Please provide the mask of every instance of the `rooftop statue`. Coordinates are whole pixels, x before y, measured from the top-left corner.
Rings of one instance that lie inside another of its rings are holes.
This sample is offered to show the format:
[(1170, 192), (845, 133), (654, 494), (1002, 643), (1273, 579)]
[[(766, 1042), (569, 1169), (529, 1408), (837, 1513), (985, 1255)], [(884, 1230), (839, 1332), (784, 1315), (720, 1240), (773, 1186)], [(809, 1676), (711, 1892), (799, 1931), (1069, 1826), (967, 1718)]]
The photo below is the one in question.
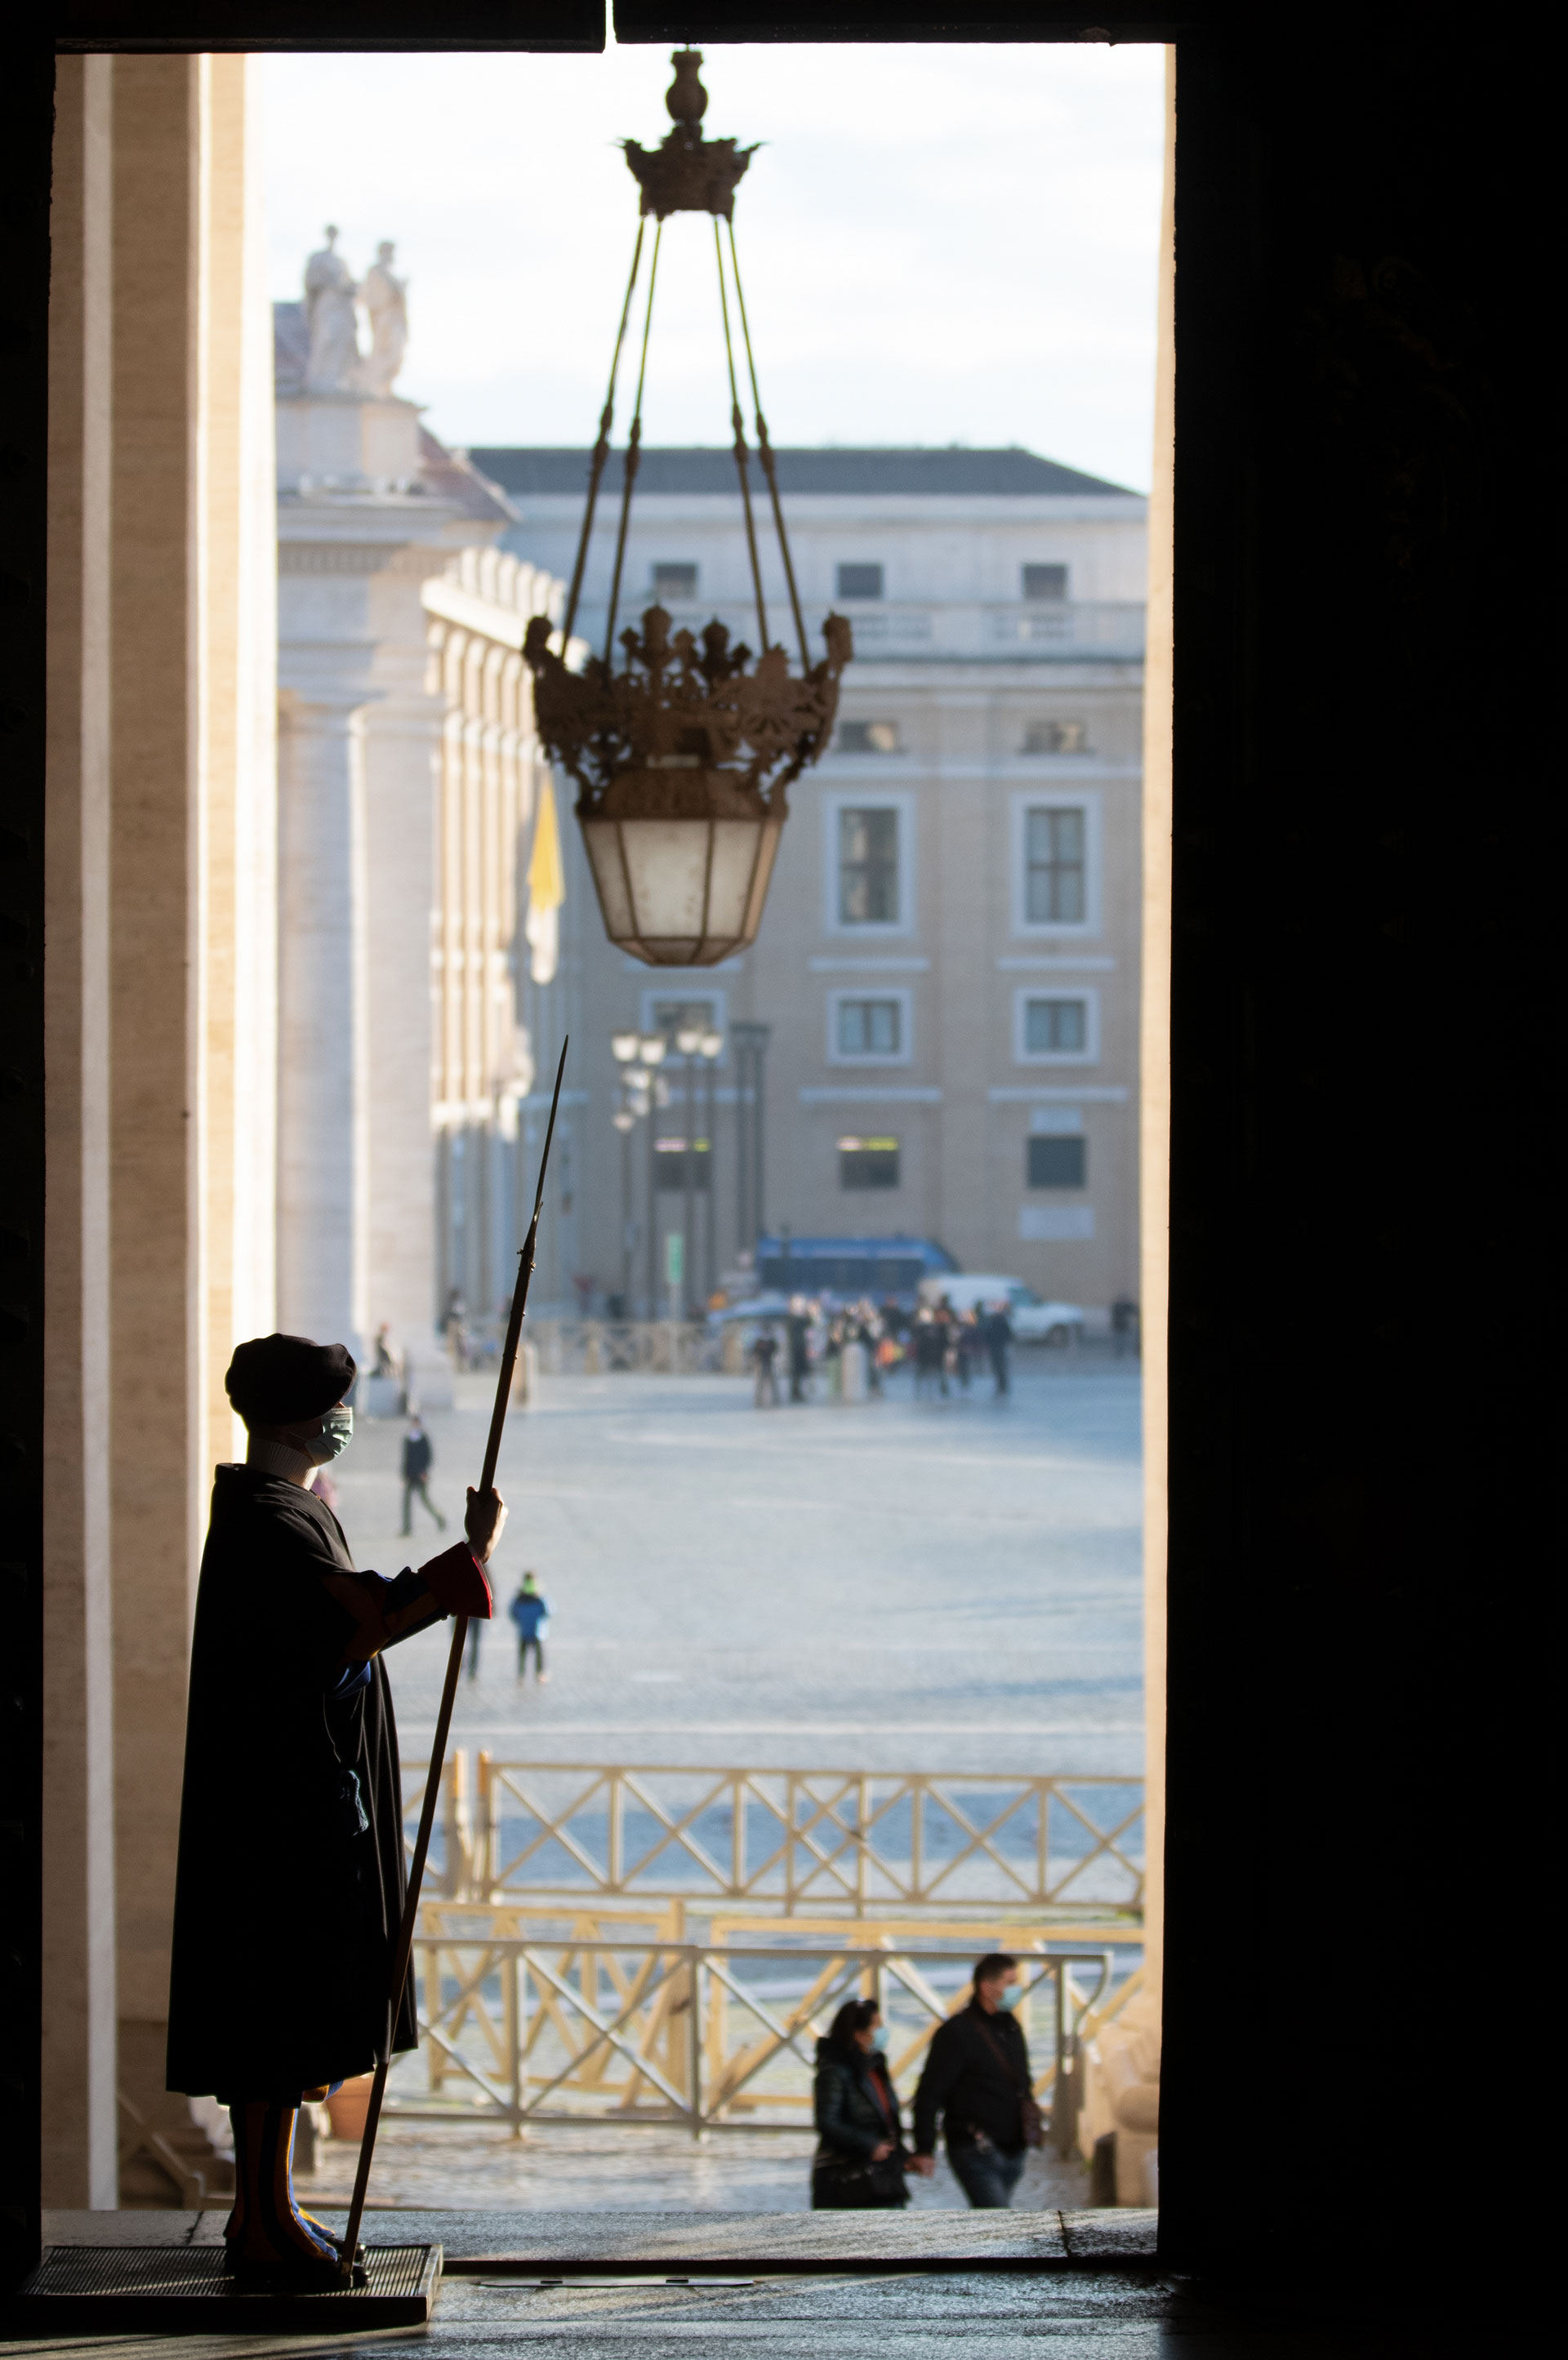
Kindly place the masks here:
[(360, 290), (371, 329), (371, 350), (358, 367), (357, 388), (375, 398), (387, 399), (400, 369), (408, 340), (407, 279), (397, 276), (390, 268), (396, 252), (394, 243), (385, 240), (378, 246), (377, 259), (367, 273)]
[(356, 381), (361, 360), (358, 344), (356, 300), (358, 291), (345, 260), (335, 252), (336, 225), (325, 227), (326, 246), (309, 257), (304, 274), (305, 308), (310, 346), (305, 388), (309, 393), (349, 393), (357, 389)]

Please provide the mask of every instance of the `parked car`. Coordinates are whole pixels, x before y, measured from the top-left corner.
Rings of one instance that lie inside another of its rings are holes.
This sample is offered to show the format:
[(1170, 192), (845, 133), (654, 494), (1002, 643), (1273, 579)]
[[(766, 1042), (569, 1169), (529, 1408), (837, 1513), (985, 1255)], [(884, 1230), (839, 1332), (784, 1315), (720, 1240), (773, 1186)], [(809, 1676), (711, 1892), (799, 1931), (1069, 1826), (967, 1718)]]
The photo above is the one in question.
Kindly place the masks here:
[(1081, 1338), (1087, 1322), (1083, 1307), (1058, 1301), (1043, 1301), (1025, 1283), (1008, 1275), (963, 1273), (922, 1280), (919, 1290), (922, 1302), (934, 1306), (945, 1299), (958, 1311), (977, 1309), (1005, 1299), (1014, 1336), (1019, 1340), (1061, 1346)]

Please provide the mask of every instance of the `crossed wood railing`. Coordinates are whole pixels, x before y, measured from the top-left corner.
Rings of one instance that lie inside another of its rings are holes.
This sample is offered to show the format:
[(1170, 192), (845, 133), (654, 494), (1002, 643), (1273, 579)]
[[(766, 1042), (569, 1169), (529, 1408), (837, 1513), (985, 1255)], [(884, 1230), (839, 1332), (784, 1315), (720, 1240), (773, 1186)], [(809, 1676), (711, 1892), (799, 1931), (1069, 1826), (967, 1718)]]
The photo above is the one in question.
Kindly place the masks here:
[(801, 2127), (809, 2116), (816, 2042), (845, 1998), (875, 1997), (891, 2029), (890, 2066), (907, 2098), (935, 2028), (967, 2000), (975, 1956), (1003, 1946), (1019, 1955), (1027, 1989), (1019, 2017), (1030, 2044), (1036, 2092), (1064, 2154), (1073, 2127), (1077, 2046), (1138, 1988), (1141, 1933), (1124, 1924), (1074, 1927), (1069, 1940), (1021, 1933), (1015, 1923), (919, 1924), (715, 1918), (704, 1940), (688, 1939), (683, 1904), (628, 1913), (432, 1900), (422, 1905), (415, 1952), (424, 2085), (418, 2053), (404, 2059), (393, 2077), (389, 2111), (409, 2119), (506, 2123), (520, 2136), (531, 2122), (681, 2123), (694, 2130)]
[[(894, 1910), (954, 1907), (1140, 1915), (1143, 1897), (1143, 1780), (1134, 1777), (527, 1764), (457, 1750), (447, 1764), (438, 1874), (446, 1898), (499, 1902), (532, 1896), (744, 1905), (797, 1917), (803, 1909), (839, 1910), (864, 1918)], [(404, 1765), (405, 1801), (411, 1826), (422, 1800), (425, 1765)]]

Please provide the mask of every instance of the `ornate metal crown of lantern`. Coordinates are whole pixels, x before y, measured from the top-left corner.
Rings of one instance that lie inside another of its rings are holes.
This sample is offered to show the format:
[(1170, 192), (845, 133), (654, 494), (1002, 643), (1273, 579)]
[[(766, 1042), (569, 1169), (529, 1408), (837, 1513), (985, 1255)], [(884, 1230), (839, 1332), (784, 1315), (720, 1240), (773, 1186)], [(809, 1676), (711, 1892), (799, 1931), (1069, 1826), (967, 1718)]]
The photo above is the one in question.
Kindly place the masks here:
[[(675, 78), (665, 102), (675, 126), (655, 150), (623, 145), (642, 197), (634, 247), (559, 649), (569, 647), (609, 450), (616, 383), (641, 268), (647, 220), (655, 220), (633, 417), (624, 454), (624, 480), (603, 650), (577, 671), (552, 646), (553, 627), (534, 617), (523, 648), (534, 679), (540, 739), (578, 789), (576, 806), (609, 937), (634, 956), (653, 966), (710, 966), (755, 939), (787, 807), (787, 788), (825, 749), (835, 721), (839, 677), (853, 653), (848, 620), (829, 614), (823, 628), (825, 657), (812, 663), (751, 354), (731, 212), (736, 188), (755, 149), (703, 137), (699, 126), (708, 98), (698, 78), (701, 53), (684, 49), (673, 57)], [(673, 213), (712, 215), (733, 438), (754, 595), (760, 653), (732, 640), (726, 626), (715, 619), (697, 637), (656, 605), (616, 642), (629, 521), (641, 447), (642, 399), (661, 238)], [(801, 661), (796, 672), (782, 646), (771, 643), (731, 332), (731, 298), (740, 330), (755, 418), (756, 460), (766, 481)]]

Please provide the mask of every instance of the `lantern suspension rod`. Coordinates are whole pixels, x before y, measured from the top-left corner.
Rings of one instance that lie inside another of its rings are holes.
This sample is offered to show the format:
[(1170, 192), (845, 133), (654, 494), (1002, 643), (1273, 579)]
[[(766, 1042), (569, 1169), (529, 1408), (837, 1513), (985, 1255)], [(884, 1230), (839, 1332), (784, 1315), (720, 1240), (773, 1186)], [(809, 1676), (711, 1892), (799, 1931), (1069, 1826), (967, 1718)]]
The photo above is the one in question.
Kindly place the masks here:
[(753, 515), (749, 488), (747, 448), (735, 368), (718, 217), (713, 219), (716, 256), (728, 370), (732, 399), (731, 421), (735, 437), (734, 449), (742, 501), (747, 541), (757, 608), (760, 640), (759, 655), (765, 652), (769, 644), (767, 622)]
[(810, 670), (808, 644), (784, 523), (776, 475), (775, 462), (760, 401), (760, 395), (736, 251), (732, 215), (728, 224), (730, 261), (753, 403), (760, 464), (769, 487), (775, 525), (800, 649), (803, 670)]
[(592, 454), (587, 505), (563, 627), (562, 653), (565, 658), (576, 617), (600, 482), (609, 452), (614, 400), (619, 367), (640, 267), (645, 221), (640, 217), (630, 269), (613, 354), (606, 401), (600, 418), (598, 438)]
[(618, 609), (633, 487), (640, 461), (642, 399), (663, 224), (662, 218), (657, 224), (651, 266), (633, 417), (630, 424), (624, 464), (623, 492), (606, 629), (605, 661), (608, 665), (613, 662), (614, 630)]

